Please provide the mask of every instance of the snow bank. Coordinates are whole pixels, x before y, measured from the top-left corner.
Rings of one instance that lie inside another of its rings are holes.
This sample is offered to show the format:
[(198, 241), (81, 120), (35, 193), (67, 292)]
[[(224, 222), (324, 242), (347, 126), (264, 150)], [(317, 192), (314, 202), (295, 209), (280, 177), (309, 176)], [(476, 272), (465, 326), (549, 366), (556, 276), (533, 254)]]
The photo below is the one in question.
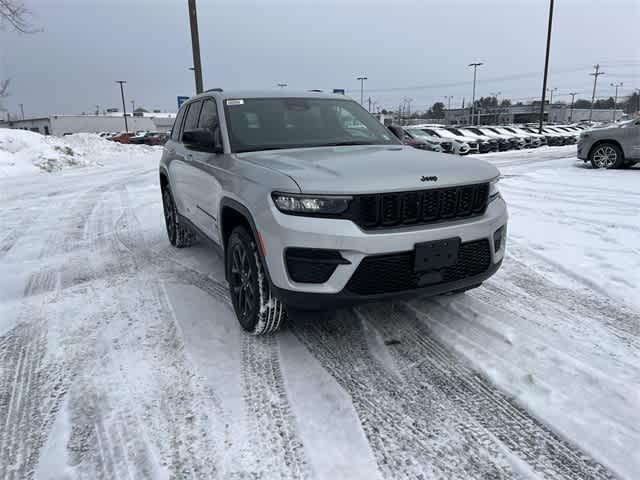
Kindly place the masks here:
[(125, 145), (105, 140), (95, 134), (82, 133), (66, 136), (62, 138), (42, 135), (37, 133), (21, 130), (0, 128), (0, 177), (33, 174), (41, 172), (52, 172), (74, 167), (82, 167), (100, 165), (111, 162), (124, 161), (133, 156), (156, 155), (162, 147), (152, 147), (141, 145)]

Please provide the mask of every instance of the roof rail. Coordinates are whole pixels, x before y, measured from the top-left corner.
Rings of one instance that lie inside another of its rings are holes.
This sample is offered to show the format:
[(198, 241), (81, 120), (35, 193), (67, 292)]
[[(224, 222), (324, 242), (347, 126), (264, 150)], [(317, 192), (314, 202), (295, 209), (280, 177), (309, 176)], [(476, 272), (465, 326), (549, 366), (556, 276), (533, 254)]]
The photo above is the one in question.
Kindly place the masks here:
[(223, 89), (221, 88), (213, 88), (211, 89), (205, 90), (205, 94), (207, 92), (223, 92)]

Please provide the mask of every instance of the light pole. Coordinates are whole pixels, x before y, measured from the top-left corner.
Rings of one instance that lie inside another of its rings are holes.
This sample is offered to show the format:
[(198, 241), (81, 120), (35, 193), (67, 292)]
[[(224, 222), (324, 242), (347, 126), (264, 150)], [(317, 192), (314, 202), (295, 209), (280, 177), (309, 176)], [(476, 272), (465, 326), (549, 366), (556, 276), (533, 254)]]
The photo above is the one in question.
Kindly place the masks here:
[[(447, 99), (447, 112), (451, 111), (450, 110), (451, 101), (453, 97), (454, 96), (444, 96), (445, 99)], [(445, 116), (445, 122), (446, 120), (446, 114)], [(427, 110), (428, 112), (428, 109)]]
[(23, 120), (25, 119), (23, 103), (19, 104), (19, 108), (20, 106), (22, 120)]
[(590, 76), (594, 76), (594, 80), (592, 96), (589, 118), (589, 122), (591, 122), (595, 99), (596, 91), (597, 80), (600, 75), (604, 75), (605, 73), (600, 71), (600, 66), (601, 65), (597, 64), (594, 67), (595, 71), (594, 72), (589, 74)]
[(367, 78), (369, 77), (362, 76), (361, 77), (357, 77), (357, 81), (358, 79), (361, 83), (361, 100), (360, 102), (363, 107), (364, 97), (363, 93), (364, 91), (364, 81), (369, 79)]
[(570, 107), (569, 123), (573, 122), (572, 121), (573, 112), (574, 106), (574, 99), (577, 94), (577, 92), (572, 92), (568, 94), (572, 96), (571, 106)]
[(475, 99), (476, 81), (476, 77), (477, 67), (483, 65), (483, 63), (479, 62), (475, 62), (477, 63), (471, 63), (467, 66), (474, 68), (473, 87), (472, 99), (471, 108), (471, 122), (469, 123), (475, 123), (474, 121), (475, 107)]
[(407, 106), (407, 110), (406, 108), (407, 113), (407, 117), (409, 122), (411, 121), (411, 104), (413, 100), (414, 99), (405, 97), (404, 100), (404, 101)]
[(615, 123), (616, 119), (616, 112), (618, 93), (618, 88), (623, 86), (623, 82), (619, 82), (621, 83), (611, 83), (610, 86), (615, 87), (615, 96), (613, 110), (613, 120)]
[[(502, 92), (501, 91), (497, 91), (499, 92), (494, 92), (489, 94), (496, 99), (497, 106), (498, 116), (499, 117), (500, 113), (500, 111), (499, 96), (500, 96)], [(499, 118), (498, 118), (496, 118), (496, 123), (499, 123)]]
[(120, 85), (123, 109), (123, 115), (125, 126), (125, 130), (128, 134), (128, 127), (126, 109), (126, 105), (124, 95), (123, 84), (127, 83), (123, 80), (120, 80), (115, 82), (120, 84)]
[(192, 44), (193, 66), (195, 80), (196, 94), (202, 93), (203, 89), (202, 70), (201, 62), (199, 38), (197, 17), (196, 0), (188, 0), (188, 6)]
[(542, 134), (543, 123), (544, 119), (545, 97), (547, 86), (548, 69), (550, 50), (551, 40), (552, 24), (553, 16), (554, 0), (550, 0), (548, 24), (547, 36), (546, 49), (544, 71), (542, 91), (542, 96), (540, 110), (539, 129), (539, 133)]
[(279, 82), (281, 83), (277, 83), (277, 86), (281, 88), (281, 89), (287, 87), (288, 85), (288, 84), (284, 82)]

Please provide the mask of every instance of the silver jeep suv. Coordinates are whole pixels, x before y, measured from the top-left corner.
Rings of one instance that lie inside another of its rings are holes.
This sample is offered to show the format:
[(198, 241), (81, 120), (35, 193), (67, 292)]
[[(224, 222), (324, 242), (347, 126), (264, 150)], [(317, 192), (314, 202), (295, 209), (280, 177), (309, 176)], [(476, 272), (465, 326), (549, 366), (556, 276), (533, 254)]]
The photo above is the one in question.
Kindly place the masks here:
[(224, 92), (218, 88), (189, 99), (178, 112), (171, 136), (165, 145), (160, 166), (160, 181), (168, 236), (174, 247), (188, 246), (197, 236), (217, 244), (224, 252), (226, 277), (237, 318), (244, 329), (258, 335), (278, 329), (288, 309), (324, 309), (399, 295), (438, 294), (462, 291), (478, 286), (498, 270), (505, 252), (507, 208), (497, 189), (498, 169), (483, 161), (418, 150), (401, 144), (396, 137), (357, 103), (343, 96), (318, 93), (250, 92)]
[(578, 158), (592, 163), (593, 168), (621, 168), (634, 165), (640, 161), (640, 117), (636, 119), (618, 123), (605, 128), (597, 128), (581, 132), (577, 147)]

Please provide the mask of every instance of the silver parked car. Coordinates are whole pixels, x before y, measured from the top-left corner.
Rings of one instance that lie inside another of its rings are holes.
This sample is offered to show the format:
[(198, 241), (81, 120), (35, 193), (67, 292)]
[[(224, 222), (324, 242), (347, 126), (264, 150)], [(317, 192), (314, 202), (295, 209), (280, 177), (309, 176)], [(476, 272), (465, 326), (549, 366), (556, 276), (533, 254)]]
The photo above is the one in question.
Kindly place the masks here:
[(631, 166), (640, 161), (640, 118), (628, 121), (604, 128), (598, 128), (581, 132), (577, 146), (578, 158), (591, 162), (594, 168), (621, 168), (625, 166)]
[(505, 253), (507, 208), (497, 189), (499, 171), (484, 161), (419, 150), (402, 144), (392, 133), (357, 103), (343, 96), (318, 93), (248, 92), (223, 92), (219, 89), (194, 96), (179, 109), (169, 141), (164, 146), (159, 171), (166, 227), (171, 245), (185, 248), (198, 236), (211, 241), (222, 249), (233, 308), (242, 327), (255, 335), (277, 330), (290, 307), (297, 309), (325, 309), (350, 303), (384, 299), (391, 296), (456, 292), (476, 287), (498, 270)]

